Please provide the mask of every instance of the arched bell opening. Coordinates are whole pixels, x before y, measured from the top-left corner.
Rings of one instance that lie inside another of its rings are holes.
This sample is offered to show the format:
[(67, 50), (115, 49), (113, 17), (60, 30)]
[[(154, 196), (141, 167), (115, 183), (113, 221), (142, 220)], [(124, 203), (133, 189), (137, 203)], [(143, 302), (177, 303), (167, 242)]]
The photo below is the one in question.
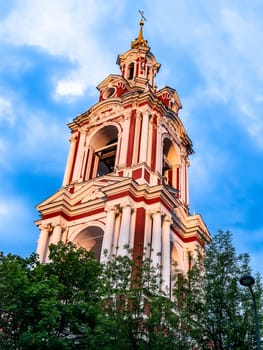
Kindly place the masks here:
[(177, 152), (174, 146), (169, 138), (165, 138), (163, 141), (163, 160), (162, 169), (163, 183), (179, 191), (179, 157)]
[(176, 279), (178, 284), (178, 278), (180, 279), (181, 274), (182, 276), (182, 268), (178, 252), (176, 247), (172, 241), (171, 243), (170, 249), (171, 255), (171, 260), (170, 264), (171, 268), (170, 273), (171, 273), (170, 284), (170, 295), (173, 296), (173, 292), (175, 285), (175, 283)]
[(73, 243), (80, 247), (84, 248), (89, 251), (93, 252), (95, 256), (98, 261), (100, 260), (102, 244), (104, 232), (100, 227), (95, 226), (91, 226), (84, 229), (77, 234), (73, 241)]
[(134, 77), (135, 66), (134, 62), (131, 62), (128, 67), (127, 75), (127, 79), (130, 80), (132, 80)]
[(111, 173), (115, 171), (118, 140), (118, 130), (116, 126), (112, 125), (108, 125), (100, 129), (93, 137), (90, 144), (93, 150), (92, 174), (91, 178), (102, 176)]

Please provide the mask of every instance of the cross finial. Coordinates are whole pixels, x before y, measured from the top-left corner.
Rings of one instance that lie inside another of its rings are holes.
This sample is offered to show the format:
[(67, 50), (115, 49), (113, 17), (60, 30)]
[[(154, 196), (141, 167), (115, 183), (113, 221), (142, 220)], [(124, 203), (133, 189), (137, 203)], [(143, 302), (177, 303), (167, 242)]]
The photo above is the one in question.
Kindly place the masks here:
[(142, 46), (147, 47), (148, 47), (148, 43), (147, 40), (144, 39), (143, 35), (143, 31), (144, 21), (146, 21), (146, 19), (144, 15), (144, 12), (140, 10), (138, 10), (139, 14), (141, 15), (141, 19), (139, 23), (140, 27), (139, 33), (137, 38), (133, 41), (131, 43), (131, 48), (137, 48)]
[(146, 19), (144, 15), (144, 11), (138, 10), (139, 14), (140, 12), (141, 17), (141, 21), (146, 21)]

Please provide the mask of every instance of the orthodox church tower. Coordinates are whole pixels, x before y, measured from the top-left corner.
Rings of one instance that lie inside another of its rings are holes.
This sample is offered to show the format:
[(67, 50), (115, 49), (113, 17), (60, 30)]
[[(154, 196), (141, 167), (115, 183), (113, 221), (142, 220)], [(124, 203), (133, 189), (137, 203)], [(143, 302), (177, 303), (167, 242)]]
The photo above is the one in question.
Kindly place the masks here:
[(75, 118), (69, 125), (71, 132), (69, 153), (62, 188), (37, 206), (41, 219), (36, 222), (40, 232), (37, 249), (41, 262), (48, 262), (48, 246), (52, 243), (73, 241), (76, 245), (93, 251), (99, 260), (104, 261), (114, 255), (128, 254), (126, 247), (133, 248), (134, 257), (144, 253), (152, 259), (153, 264), (162, 266), (162, 277), (165, 286), (169, 288), (171, 283), (170, 278), (173, 267), (172, 261), (176, 261), (177, 267), (183, 272), (188, 270), (190, 262), (189, 256), (199, 246), (202, 250), (210, 238), (207, 228), (200, 215), (190, 215), (189, 210), (189, 197), (188, 178), (189, 156), (193, 153), (192, 144), (178, 115), (182, 106), (176, 90), (167, 86), (158, 90), (154, 80), (160, 66), (143, 35), (144, 20), (140, 20), (139, 36), (131, 43), (131, 48), (116, 59), (121, 71), (119, 75), (111, 74), (98, 85), (99, 96), (98, 102), (87, 111)]

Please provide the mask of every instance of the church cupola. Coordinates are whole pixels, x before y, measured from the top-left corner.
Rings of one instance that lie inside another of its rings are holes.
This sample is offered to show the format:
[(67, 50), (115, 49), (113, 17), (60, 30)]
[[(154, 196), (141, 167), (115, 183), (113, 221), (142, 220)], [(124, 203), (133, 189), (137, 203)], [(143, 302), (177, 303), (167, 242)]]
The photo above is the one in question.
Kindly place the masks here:
[(129, 83), (131, 87), (139, 87), (145, 89), (145, 88), (154, 87), (154, 79), (161, 65), (157, 62), (154, 56), (150, 51), (147, 40), (144, 39), (143, 34), (143, 29), (144, 21), (145, 20), (141, 19), (140, 24), (140, 28), (138, 36), (135, 40), (131, 42), (131, 49), (124, 53), (118, 56), (117, 60), (117, 64), (120, 66), (121, 74)]

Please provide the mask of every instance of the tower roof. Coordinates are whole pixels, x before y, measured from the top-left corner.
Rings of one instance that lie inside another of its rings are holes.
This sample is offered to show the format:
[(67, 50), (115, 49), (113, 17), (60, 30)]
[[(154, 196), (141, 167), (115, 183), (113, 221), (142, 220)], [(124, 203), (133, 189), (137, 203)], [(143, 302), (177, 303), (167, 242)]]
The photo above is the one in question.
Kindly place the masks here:
[(140, 20), (139, 25), (140, 23), (140, 28), (138, 36), (135, 40), (131, 42), (131, 47), (132, 49), (139, 48), (141, 46), (149, 48), (148, 47), (148, 41), (144, 39), (143, 34), (144, 17)]

